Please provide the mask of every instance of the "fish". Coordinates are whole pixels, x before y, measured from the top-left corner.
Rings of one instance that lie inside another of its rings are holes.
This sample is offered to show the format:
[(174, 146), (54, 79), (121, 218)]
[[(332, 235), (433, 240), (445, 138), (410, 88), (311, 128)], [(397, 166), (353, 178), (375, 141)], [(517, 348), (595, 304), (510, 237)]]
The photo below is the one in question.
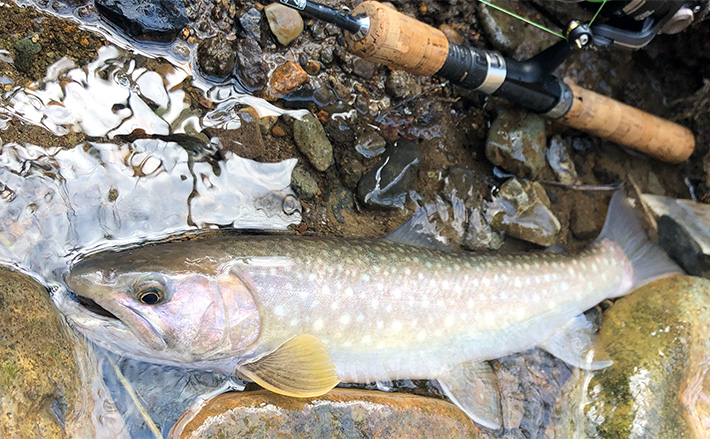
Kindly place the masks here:
[(75, 328), (99, 345), (121, 355), (154, 363), (206, 370), (243, 377), (277, 393), (295, 397), (319, 397), (341, 382), (358, 383), (400, 379), (437, 379), (447, 397), (479, 425), (496, 430), (502, 426), (502, 411), (496, 375), (487, 361), (538, 346), (571, 365), (595, 371), (611, 364), (602, 349), (595, 347), (595, 328), (582, 313), (605, 299), (619, 297), (652, 280), (683, 272), (661, 249), (649, 241), (637, 217), (620, 191), (612, 197), (603, 231), (593, 244), (576, 253), (535, 252), (520, 254), (458, 252), (431, 246), (431, 240), (403, 227), (381, 239), (350, 239), (280, 235), (235, 235), (162, 243), (114, 252), (106, 252), (75, 262), (66, 277), (67, 293), (55, 297), (55, 303)]

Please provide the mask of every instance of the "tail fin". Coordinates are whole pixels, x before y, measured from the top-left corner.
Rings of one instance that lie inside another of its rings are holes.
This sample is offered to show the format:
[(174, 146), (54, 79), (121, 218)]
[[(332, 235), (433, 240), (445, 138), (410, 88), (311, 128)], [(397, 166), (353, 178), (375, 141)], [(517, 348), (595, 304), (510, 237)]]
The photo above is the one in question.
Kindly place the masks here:
[(637, 215), (627, 201), (624, 188), (616, 191), (611, 200), (604, 226), (597, 240), (608, 239), (614, 242), (621, 248), (632, 265), (633, 271), (632, 287), (629, 291), (655, 280), (677, 274), (683, 274), (683, 270), (659, 247), (650, 241)]

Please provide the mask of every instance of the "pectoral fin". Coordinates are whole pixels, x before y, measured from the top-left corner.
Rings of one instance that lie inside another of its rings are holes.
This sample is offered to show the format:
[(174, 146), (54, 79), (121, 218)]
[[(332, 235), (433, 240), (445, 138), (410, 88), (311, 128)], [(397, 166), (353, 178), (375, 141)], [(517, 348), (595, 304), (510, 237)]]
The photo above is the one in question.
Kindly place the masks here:
[(595, 348), (594, 343), (596, 336), (594, 325), (588, 320), (584, 314), (580, 314), (561, 328), (551, 337), (539, 346), (549, 353), (571, 365), (580, 368), (588, 370), (598, 370), (609, 366), (613, 363), (609, 358), (606, 352), (600, 348)]
[(456, 366), (437, 378), (445, 394), (474, 421), (490, 429), (499, 429), (502, 425), (502, 419), (499, 390), (496, 376), (488, 363), (470, 361)]
[(238, 370), (245, 376), (265, 388), (279, 394), (296, 397), (315, 397), (325, 394), (338, 384), (335, 368), (325, 347), (318, 337), (307, 334), (290, 339), (273, 352), (251, 363), (240, 366)]

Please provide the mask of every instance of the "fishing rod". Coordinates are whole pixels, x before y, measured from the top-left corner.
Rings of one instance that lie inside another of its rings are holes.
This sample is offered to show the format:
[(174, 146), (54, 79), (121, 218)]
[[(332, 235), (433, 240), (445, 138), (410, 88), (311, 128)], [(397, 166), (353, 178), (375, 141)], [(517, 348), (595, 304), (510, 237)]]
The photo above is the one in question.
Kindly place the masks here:
[(565, 31), (564, 39), (524, 62), (505, 57), (501, 53), (450, 43), (442, 31), (375, 1), (366, 1), (360, 4), (348, 15), (311, 0), (278, 0), (283, 4), (315, 18), (334, 24), (344, 30), (346, 44), (352, 53), (365, 59), (422, 76), (437, 76), (447, 79), (460, 86), (502, 98), (566, 125), (645, 153), (658, 159), (673, 163), (685, 161), (693, 152), (696, 140), (688, 128), (570, 83), (566, 83), (551, 73), (575, 50), (587, 48), (593, 44), (608, 45), (613, 43), (633, 47), (648, 43), (661, 26), (668, 26), (683, 5), (678, 2), (664, 2), (677, 4), (676, 10), (665, 11), (664, 15), (649, 25), (647, 19), (640, 32), (627, 32), (611, 26), (593, 28), (577, 20), (570, 22)]

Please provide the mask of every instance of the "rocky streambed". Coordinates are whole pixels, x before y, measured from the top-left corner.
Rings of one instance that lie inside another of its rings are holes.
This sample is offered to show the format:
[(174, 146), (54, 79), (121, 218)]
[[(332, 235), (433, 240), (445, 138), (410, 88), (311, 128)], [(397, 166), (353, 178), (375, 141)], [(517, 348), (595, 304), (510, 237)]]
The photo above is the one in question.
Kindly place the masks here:
[[(68, 257), (89, 248), (217, 227), (284, 229), (295, 235), (382, 237), (424, 206), (439, 233), (456, 247), (477, 251), (533, 251), (557, 243), (572, 251), (591, 242), (602, 228), (611, 186), (627, 180), (636, 192), (709, 202), (708, 147), (710, 143), (708, 93), (710, 32), (706, 22), (680, 35), (659, 37), (637, 52), (614, 49), (575, 53), (557, 72), (585, 87), (689, 126), (696, 134), (698, 148), (688, 161), (677, 166), (659, 162), (443, 81), (395, 71), (348, 54), (338, 28), (297, 15), (282, 7), (243, 0), (233, 2), (198, 0), (151, 3), (142, 9), (121, 1), (38, 1), (0, 3), (0, 212), (2, 261), (51, 283), (68, 265)], [(592, 311), (602, 320), (601, 336), (616, 364), (607, 370), (587, 375), (536, 349), (492, 362), (501, 387), (505, 423), (499, 433), (482, 430), (444, 400), (435, 382), (376, 383), (366, 388), (398, 391), (384, 394), (342, 389), (321, 399), (297, 402), (262, 392), (207, 397), (224, 385), (224, 379), (158, 368), (99, 355), (70, 331), (49, 304), (47, 290), (17, 273), (6, 273), (0, 290), (3, 314), (1, 399), (3, 437), (149, 436), (196, 437), (243, 434), (280, 437), (372, 437), (434, 431), (441, 437), (703, 437), (708, 427), (704, 385), (708, 332), (704, 324), (706, 281), (694, 277), (667, 280)], [(476, 2), (404, 1), (391, 2), (399, 10), (441, 29), (451, 41), (499, 51), (524, 60), (557, 40)], [(546, 19), (522, 2), (499, 1), (503, 5), (539, 22)], [(330, 7), (353, 7), (356, 2), (328, 0)], [(174, 408), (160, 393), (173, 388)], [(270, 169), (239, 158), (274, 164)], [(684, 251), (701, 251), (689, 244)]]

